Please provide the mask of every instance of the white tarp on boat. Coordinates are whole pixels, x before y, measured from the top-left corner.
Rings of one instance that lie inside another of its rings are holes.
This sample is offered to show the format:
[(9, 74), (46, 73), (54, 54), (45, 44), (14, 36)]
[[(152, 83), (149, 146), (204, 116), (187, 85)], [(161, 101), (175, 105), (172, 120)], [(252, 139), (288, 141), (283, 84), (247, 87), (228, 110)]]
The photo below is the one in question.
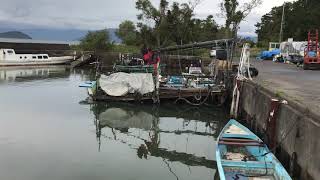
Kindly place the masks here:
[(138, 93), (142, 95), (149, 93), (154, 91), (155, 87), (152, 74), (150, 73), (130, 73), (132, 74), (120, 72), (119, 73), (115, 73), (108, 76), (104, 75), (101, 75), (99, 82), (101, 89), (106, 93), (111, 96), (123, 96), (129, 93)]

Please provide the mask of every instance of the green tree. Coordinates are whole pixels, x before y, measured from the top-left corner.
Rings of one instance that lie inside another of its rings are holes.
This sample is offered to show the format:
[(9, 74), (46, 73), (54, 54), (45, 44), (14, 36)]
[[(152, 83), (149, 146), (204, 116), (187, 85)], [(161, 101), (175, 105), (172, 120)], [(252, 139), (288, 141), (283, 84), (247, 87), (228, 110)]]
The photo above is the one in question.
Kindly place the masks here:
[(205, 19), (204, 20), (198, 19), (192, 19), (193, 24), (192, 27), (192, 41), (194, 42), (198, 42), (212, 40), (219, 38), (222, 38), (218, 36), (219, 28), (212, 15), (210, 15)]
[(140, 21), (147, 20), (152, 20), (154, 24), (154, 35), (156, 39), (158, 48), (160, 46), (161, 46), (164, 37), (162, 31), (166, 28), (165, 17), (166, 10), (168, 6), (168, 2), (165, 0), (160, 0), (159, 9), (155, 8), (149, 0), (137, 0), (136, 3), (136, 9), (137, 9), (142, 12), (137, 16), (138, 20), (142, 20)]
[[(167, 0), (161, 0), (158, 9), (153, 5), (150, 0), (136, 0), (136, 7), (140, 13), (137, 18), (141, 21), (137, 24), (138, 32), (138, 41), (143, 44), (149, 47), (161, 47), (171, 45), (184, 44), (194, 42), (213, 40), (219, 38), (225, 38), (225, 32), (230, 32), (223, 27), (219, 27), (211, 14), (205, 19), (199, 19), (194, 17), (194, 10), (197, 5), (202, 1), (200, 0), (191, 0), (187, 3), (182, 3), (174, 2), (169, 4)], [(149, 23), (144, 23), (145, 20)]]
[[(285, 14), (283, 32), (283, 39), (293, 38), (296, 41), (303, 41), (307, 40), (307, 35), (309, 30), (320, 29), (320, 20), (319, 22), (320, 14), (320, 0), (299, 0), (294, 2), (285, 4)], [(258, 46), (268, 46), (269, 41), (279, 41), (280, 28), (282, 16), (282, 12), (283, 6), (278, 6), (280, 7), (275, 7), (268, 13), (263, 16), (262, 17), (260, 22), (256, 24), (256, 32), (258, 35)]]
[(81, 41), (80, 46), (83, 50), (91, 50), (89, 51), (98, 50), (106, 50), (110, 48), (109, 37), (108, 32), (105, 28), (105, 30), (93, 31), (89, 31), (86, 35)]
[(258, 33), (258, 37), (259, 43), (258, 41), (258, 46), (263, 47), (267, 47), (270, 41), (271, 42), (278, 42), (279, 38), (280, 28), (281, 24), (282, 12), (282, 7), (275, 7), (267, 14), (262, 16), (261, 21), (255, 25), (257, 29), (256, 30), (257, 35)]
[(123, 22), (119, 25), (119, 28), (116, 33), (119, 37), (123, 40), (124, 44), (129, 45), (135, 45), (137, 42), (137, 36), (136, 27), (134, 23), (131, 21), (127, 20)]
[[(193, 14), (194, 9), (200, 2), (200, 0), (194, 0), (187, 3), (180, 4), (174, 1), (171, 8), (167, 0), (160, 0), (159, 8), (154, 7), (150, 1), (151, 0), (136, 0), (136, 7), (141, 13), (137, 16), (140, 21), (148, 20), (150, 23), (150, 19), (155, 26), (151, 27), (152, 31), (151, 35), (154, 37), (150, 38), (156, 40), (153, 44), (157, 46), (157, 47), (164, 46), (174, 43), (177, 44), (190, 42), (192, 40)], [(148, 26), (140, 22), (141, 23), (140, 27), (144, 27), (146, 31), (145, 26)]]
[[(243, 3), (241, 6), (238, 1), (239, 0), (222, 0), (221, 4), (220, 2), (221, 15), (226, 19), (226, 24), (225, 22), (226, 29), (230, 30), (232, 38), (233, 37), (237, 37), (237, 32), (240, 24), (250, 13), (253, 9), (262, 3), (262, 0), (251, 0), (247, 3)], [(232, 29), (231, 27), (232, 24)], [(229, 32), (228, 35), (229, 37)]]
[(155, 45), (156, 39), (155, 34), (152, 28), (142, 23), (138, 23), (137, 26), (139, 29), (138, 33), (137, 34), (137, 40), (138, 44), (147, 46), (148, 47), (154, 47)]
[(169, 33), (167, 33), (171, 39), (175, 44), (179, 44), (183, 43), (183, 44), (191, 42), (193, 38), (192, 28), (194, 27), (193, 15), (194, 17), (193, 11), (193, 7), (188, 4), (184, 3), (180, 5), (179, 3), (174, 2), (172, 5), (171, 10), (168, 10), (167, 14), (167, 18), (169, 29)]

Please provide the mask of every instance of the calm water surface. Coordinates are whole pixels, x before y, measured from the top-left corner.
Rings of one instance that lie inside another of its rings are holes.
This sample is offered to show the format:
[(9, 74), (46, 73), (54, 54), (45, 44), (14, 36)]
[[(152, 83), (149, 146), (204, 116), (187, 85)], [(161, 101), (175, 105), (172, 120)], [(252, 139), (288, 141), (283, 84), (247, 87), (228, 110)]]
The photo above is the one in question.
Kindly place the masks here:
[(15, 68), (0, 68), (0, 179), (13, 180), (61, 180), (107, 180), (172, 180), (193, 180), (197, 179), (206, 180), (213, 180), (216, 174), (215, 149), (216, 138), (226, 119), (226, 114), (223, 110), (216, 107), (202, 107), (201, 109), (184, 105), (163, 104), (159, 107), (150, 105), (114, 103), (104, 104), (89, 104), (84, 101), (87, 97), (86, 90), (78, 87), (79, 83), (90, 79), (92, 73), (88, 70), (82, 70), (72, 71), (65, 67)]

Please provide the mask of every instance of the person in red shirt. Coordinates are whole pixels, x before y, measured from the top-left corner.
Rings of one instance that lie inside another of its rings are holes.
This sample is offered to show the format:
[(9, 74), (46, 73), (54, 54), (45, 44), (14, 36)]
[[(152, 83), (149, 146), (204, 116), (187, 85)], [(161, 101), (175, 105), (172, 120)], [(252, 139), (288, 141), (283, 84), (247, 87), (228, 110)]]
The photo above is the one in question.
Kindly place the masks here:
[(144, 64), (150, 64), (153, 53), (151, 49), (149, 47), (146, 52), (145, 50), (143, 56)]
[(159, 53), (152, 51), (149, 47), (147, 50), (142, 51), (143, 53), (143, 57), (144, 63), (145, 65), (158, 64), (156, 63), (160, 62), (160, 60)]

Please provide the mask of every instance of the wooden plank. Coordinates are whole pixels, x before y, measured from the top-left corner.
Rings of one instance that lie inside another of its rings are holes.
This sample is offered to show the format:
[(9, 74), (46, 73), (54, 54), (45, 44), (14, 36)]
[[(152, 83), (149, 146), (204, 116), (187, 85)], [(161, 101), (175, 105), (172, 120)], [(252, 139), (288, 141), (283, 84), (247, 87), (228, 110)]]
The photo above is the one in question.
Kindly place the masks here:
[(242, 146), (264, 146), (263, 142), (262, 144), (260, 143), (252, 143), (238, 142), (233, 142), (219, 141), (218, 144), (221, 145), (219, 144), (223, 145), (227, 145)]
[(250, 139), (245, 139), (231, 138), (220, 138), (221, 141), (225, 141), (240, 142), (255, 142), (260, 143), (261, 141)]
[[(223, 167), (228, 167), (243, 168), (247, 168), (245, 169), (252, 168), (261, 168), (265, 169), (266, 167), (272, 169), (273, 169), (273, 165), (272, 162), (268, 162), (252, 161), (246, 161), (248, 162), (240, 161), (224, 160), (223, 159), (221, 163)], [(267, 167), (266, 165), (267, 163)], [(271, 170), (270, 171), (271, 173)]]
[[(191, 98), (195, 96), (199, 97), (201, 96), (202, 98), (207, 96), (209, 92), (210, 94), (212, 96), (221, 95), (223, 91), (213, 92), (214, 91), (210, 92), (208, 90), (207, 88), (201, 88), (200, 90), (195, 88), (181, 88), (183, 89), (175, 88), (162, 87), (160, 88), (159, 97), (161, 99), (172, 99), (174, 100), (180, 97), (183, 98)], [(94, 99), (98, 101), (139, 101), (152, 100), (153, 98), (152, 93), (147, 96), (137, 97), (131, 94), (124, 96), (119, 97), (115, 97), (107, 95), (101, 90), (99, 90), (98, 94), (94, 95)]]

